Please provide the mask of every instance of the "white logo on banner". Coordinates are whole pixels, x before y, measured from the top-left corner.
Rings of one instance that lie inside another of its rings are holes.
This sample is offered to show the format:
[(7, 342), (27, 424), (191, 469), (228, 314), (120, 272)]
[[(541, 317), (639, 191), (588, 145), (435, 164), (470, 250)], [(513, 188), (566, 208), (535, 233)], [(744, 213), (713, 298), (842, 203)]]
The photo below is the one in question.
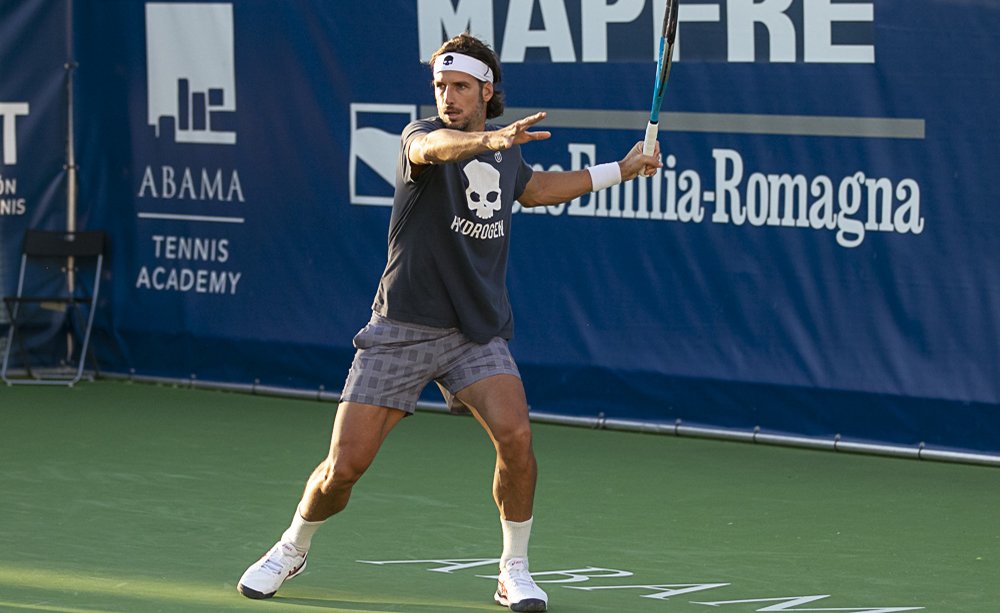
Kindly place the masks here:
[[(608, 62), (610, 49), (617, 43), (609, 36), (610, 26), (649, 19), (648, 5), (653, 5), (647, 46), (654, 62), (657, 57), (661, 26), (659, 16), (664, 14), (666, 0), (619, 0), (614, 3), (572, 3), (561, 0), (510, 2), (499, 38), (495, 40), (494, 0), (417, 0), (417, 29), (421, 61), (427, 62), (443, 41), (468, 29), (499, 51), (503, 64), (524, 63), (528, 49), (545, 49), (554, 63)], [(875, 62), (875, 44), (840, 44), (834, 42), (833, 31), (845, 24), (874, 24), (874, 2), (822, 0), (811, 0), (801, 3), (801, 21), (792, 18), (792, 0), (768, 0), (760, 3), (749, 0), (717, 0), (680, 4), (674, 61), (683, 59), (685, 24), (700, 24), (701, 44), (710, 46), (729, 62), (754, 62), (757, 55), (757, 32), (766, 31), (766, 48), (761, 50), (762, 61), (849, 64)], [(537, 10), (544, 25), (540, 28), (532, 22)]]
[(392, 188), (395, 183), (395, 171), (400, 149), (400, 141), (401, 133), (392, 133), (378, 127), (359, 125), (359, 115), (397, 115), (408, 123), (416, 119), (417, 109), (416, 105), (351, 103), (350, 107), (351, 123), (351, 135), (349, 171), (350, 204), (392, 206), (393, 197), (360, 193), (357, 178), (359, 160), (370, 168)]
[(0, 103), (0, 128), (2, 128), (3, 140), (3, 146), (2, 161), (4, 165), (16, 165), (17, 158), (16, 118), (20, 116), (27, 116), (29, 113), (29, 104), (25, 102), (18, 103)]
[[(14, 166), (17, 162), (17, 132), (16, 128), (17, 118), (29, 115), (29, 105), (26, 101), (16, 103), (0, 103), (0, 133), (2, 133), (2, 154), (0, 154), (0, 163), (7, 166)], [(26, 211), (26, 199), (17, 197), (17, 177), (5, 177), (0, 174), (0, 216), (13, 215), (23, 215)]]
[(161, 136), (161, 127), (166, 119), (173, 119), (174, 140), (181, 143), (236, 144), (236, 132), (230, 129), (232, 116), (236, 108), (233, 8), (229, 3), (196, 4), (192, 3), (146, 3), (146, 22), (148, 107), (148, 124), (155, 127), (157, 137)]

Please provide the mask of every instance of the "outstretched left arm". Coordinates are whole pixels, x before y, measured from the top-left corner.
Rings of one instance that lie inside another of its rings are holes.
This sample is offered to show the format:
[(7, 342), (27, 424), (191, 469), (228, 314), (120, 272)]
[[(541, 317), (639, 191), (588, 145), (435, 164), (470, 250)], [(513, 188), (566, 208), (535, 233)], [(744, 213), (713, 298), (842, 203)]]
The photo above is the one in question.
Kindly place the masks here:
[[(531, 207), (560, 204), (594, 191), (589, 170), (563, 172), (550, 172), (536, 171), (528, 182), (522, 195), (518, 200), (522, 206)], [(638, 176), (641, 170), (645, 176), (651, 174), (663, 165), (659, 160), (659, 144), (657, 143), (653, 156), (642, 155), (642, 142), (638, 142), (618, 164), (623, 182)]]

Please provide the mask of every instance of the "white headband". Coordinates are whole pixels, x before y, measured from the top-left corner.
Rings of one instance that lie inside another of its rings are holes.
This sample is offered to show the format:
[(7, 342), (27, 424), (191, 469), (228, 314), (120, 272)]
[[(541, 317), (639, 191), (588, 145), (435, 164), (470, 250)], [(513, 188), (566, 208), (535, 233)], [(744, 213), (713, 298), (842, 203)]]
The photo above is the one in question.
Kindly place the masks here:
[(436, 58), (433, 68), (433, 74), (437, 74), (444, 71), (459, 71), (468, 74), (481, 81), (493, 83), (493, 72), (484, 62), (469, 56), (460, 53), (448, 52), (441, 55)]

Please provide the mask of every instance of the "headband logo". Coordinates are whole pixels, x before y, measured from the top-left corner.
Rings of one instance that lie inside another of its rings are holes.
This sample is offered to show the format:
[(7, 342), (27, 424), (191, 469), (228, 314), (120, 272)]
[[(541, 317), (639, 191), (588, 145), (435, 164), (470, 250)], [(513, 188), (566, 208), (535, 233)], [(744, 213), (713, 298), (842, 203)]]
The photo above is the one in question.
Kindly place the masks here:
[(453, 64), (454, 60), (454, 59), (450, 54), (443, 59), (443, 65), (449, 65)]

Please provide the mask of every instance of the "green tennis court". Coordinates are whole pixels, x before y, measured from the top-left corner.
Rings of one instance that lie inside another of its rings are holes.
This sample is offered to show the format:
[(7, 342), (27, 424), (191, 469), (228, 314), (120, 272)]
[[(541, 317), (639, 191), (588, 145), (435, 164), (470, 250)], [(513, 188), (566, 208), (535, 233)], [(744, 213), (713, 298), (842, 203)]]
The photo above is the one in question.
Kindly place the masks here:
[[(488, 439), (474, 419), (423, 412), (403, 421), (391, 435), (345, 511), (326, 524), (314, 540), (307, 570), (268, 601), (250, 601), (236, 594), (235, 583), (246, 567), (264, 553), (287, 525), (308, 473), (326, 452), (335, 404), (129, 383), (102, 381), (69, 389), (0, 388), (0, 611), (109, 611), (497, 611), (490, 575), (500, 550), (498, 515), (490, 492), (494, 456)], [(532, 571), (550, 595), (550, 611), (655, 611), (659, 612), (842, 611), (889, 612), (919, 607), (943, 613), (995, 611), (1000, 598), (1000, 473), (996, 469), (535, 424), (534, 437), (540, 472), (531, 549)]]

